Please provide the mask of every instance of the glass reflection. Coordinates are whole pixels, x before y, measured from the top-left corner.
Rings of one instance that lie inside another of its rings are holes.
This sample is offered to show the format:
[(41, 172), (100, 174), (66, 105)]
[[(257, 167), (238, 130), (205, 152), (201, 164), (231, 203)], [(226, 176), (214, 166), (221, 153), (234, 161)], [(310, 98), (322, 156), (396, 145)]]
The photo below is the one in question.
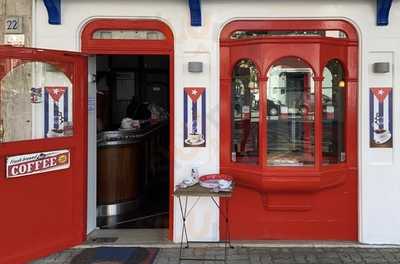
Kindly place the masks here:
[(259, 38), (276, 37), (285, 37), (289, 36), (304, 37), (324, 37), (335, 38), (346, 39), (347, 37), (346, 33), (342, 31), (338, 30), (310, 30), (302, 31), (294, 30), (296, 31), (274, 30), (270, 31), (256, 30), (245, 31), (239, 30), (241, 31), (236, 31), (231, 34), (230, 38), (234, 40), (249, 39)]
[(56, 137), (73, 136), (73, 87), (71, 81), (65, 74), (52, 64), (40, 62), (33, 62), (14, 59), (5, 59), (0, 61), (0, 65), (4, 65), (3, 69), (7, 69), (5, 76), (0, 81), (0, 142), (9, 142)]
[(258, 145), (259, 137), (258, 133), (259, 123), (259, 93), (258, 72), (254, 63), (249, 60), (240, 60), (234, 68), (232, 82), (232, 133), (231, 146), (232, 154), (231, 159), (233, 162), (254, 163), (258, 163)]
[(280, 60), (273, 65), (268, 73), (267, 98), (267, 164), (270, 166), (314, 166), (314, 161), (315, 144), (314, 142), (315, 98), (313, 76), (313, 71), (301, 58), (287, 57)]
[(324, 77), (322, 90), (323, 98), (322, 97), (323, 112), (323, 164), (335, 164), (344, 162), (346, 158), (345, 149), (344, 121), (345, 117), (344, 108), (345, 110), (345, 91), (344, 70), (342, 64), (337, 60), (335, 59), (328, 62), (323, 71), (323, 77)]

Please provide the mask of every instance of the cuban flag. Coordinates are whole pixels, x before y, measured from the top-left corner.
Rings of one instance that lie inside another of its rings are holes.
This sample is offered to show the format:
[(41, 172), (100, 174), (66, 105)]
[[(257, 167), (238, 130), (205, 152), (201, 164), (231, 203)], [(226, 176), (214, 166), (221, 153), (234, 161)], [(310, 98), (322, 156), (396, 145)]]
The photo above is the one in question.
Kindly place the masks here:
[(392, 88), (371, 88), (370, 91), (370, 147), (387, 147), (391, 148), (392, 146), (393, 126), (392, 121), (393, 105), (393, 101)]
[(68, 87), (63, 87), (45, 87), (44, 99), (45, 103), (44, 107), (45, 129), (44, 127), (45, 137), (49, 137), (62, 136), (64, 131), (64, 123), (69, 121), (69, 114), (68, 104), (69, 106), (68, 97)]
[(206, 97), (205, 88), (200, 88), (194, 87), (192, 88), (184, 88), (184, 146), (189, 147), (204, 147), (206, 142)]

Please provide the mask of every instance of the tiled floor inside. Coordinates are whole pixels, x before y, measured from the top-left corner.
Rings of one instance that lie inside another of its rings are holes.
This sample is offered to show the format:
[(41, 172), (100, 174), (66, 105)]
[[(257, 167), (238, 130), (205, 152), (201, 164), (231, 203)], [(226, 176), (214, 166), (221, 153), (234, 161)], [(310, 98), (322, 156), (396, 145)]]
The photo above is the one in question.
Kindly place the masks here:
[[(175, 244), (168, 240), (168, 229), (97, 229), (88, 236), (88, 240), (84, 245), (90, 246), (98, 244), (107, 245), (120, 245), (143, 246), (148, 246), (157, 247), (162, 246), (173, 245)], [(110, 242), (106, 241), (109, 240)]]

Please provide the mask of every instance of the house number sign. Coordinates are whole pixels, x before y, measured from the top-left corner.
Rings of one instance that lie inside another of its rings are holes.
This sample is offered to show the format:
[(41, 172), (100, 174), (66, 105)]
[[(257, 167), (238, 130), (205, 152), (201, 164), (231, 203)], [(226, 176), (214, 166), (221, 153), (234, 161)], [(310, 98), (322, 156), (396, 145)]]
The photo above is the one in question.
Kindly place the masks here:
[(4, 33), (9, 34), (22, 34), (23, 32), (23, 17), (21, 16), (10, 16), (6, 18), (5, 23), (5, 28)]

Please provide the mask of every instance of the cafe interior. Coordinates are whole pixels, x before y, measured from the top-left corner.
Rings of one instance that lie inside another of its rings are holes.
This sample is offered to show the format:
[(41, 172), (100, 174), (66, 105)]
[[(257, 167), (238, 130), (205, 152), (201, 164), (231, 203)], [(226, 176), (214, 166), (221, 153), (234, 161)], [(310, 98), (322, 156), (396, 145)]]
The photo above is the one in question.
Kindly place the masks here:
[(169, 57), (160, 55), (97, 55), (96, 59), (97, 143), (97, 226), (102, 229), (137, 228), (168, 228), (169, 201), (168, 197), (169, 183)]

